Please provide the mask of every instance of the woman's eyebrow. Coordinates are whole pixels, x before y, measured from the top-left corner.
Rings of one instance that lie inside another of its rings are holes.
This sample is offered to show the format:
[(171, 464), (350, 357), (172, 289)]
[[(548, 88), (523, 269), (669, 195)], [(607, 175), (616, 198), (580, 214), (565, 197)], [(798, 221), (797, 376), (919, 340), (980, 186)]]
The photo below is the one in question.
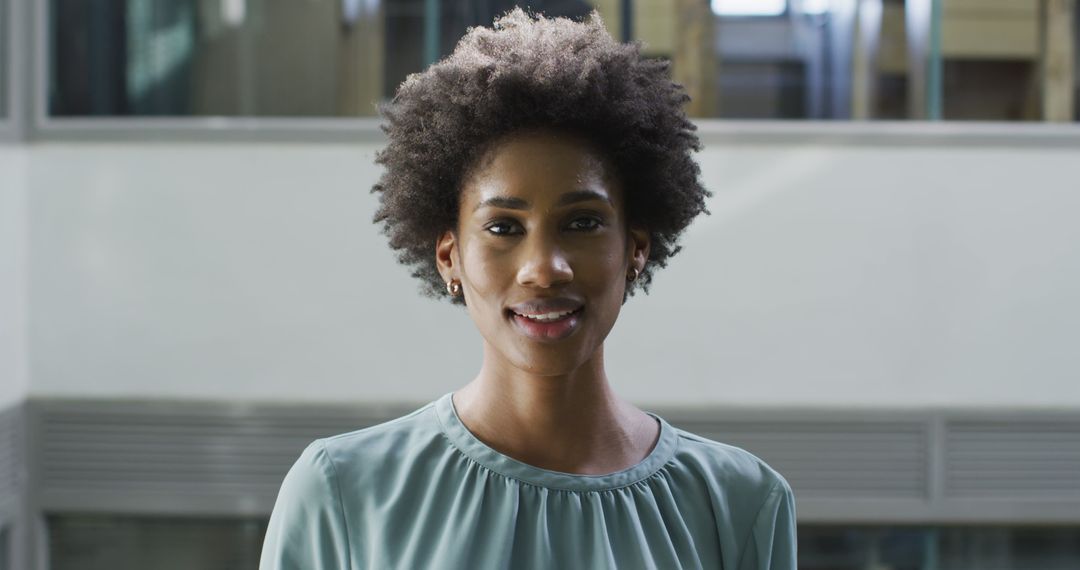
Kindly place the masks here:
[[(474, 211), (478, 210), (484, 207), (494, 207), (507, 209), (524, 210), (530, 209), (530, 205), (526, 200), (515, 197), (493, 196), (483, 200), (475, 206)], [(591, 190), (579, 190), (566, 193), (560, 196), (556, 203), (557, 207), (579, 202), (597, 200), (603, 201), (613, 206), (611, 199), (605, 194)]]
[(523, 210), (529, 210), (529, 203), (524, 199), (513, 197), (494, 196), (485, 199), (478, 203), (474, 208), (474, 212), (485, 207), (492, 207), (508, 209)]

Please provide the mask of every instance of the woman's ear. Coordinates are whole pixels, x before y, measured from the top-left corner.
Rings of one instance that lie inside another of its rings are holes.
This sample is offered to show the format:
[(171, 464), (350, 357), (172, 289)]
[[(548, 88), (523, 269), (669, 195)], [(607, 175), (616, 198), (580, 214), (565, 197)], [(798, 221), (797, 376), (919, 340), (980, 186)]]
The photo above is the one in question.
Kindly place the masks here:
[(457, 241), (453, 231), (447, 230), (437, 239), (435, 251), (437, 268), (444, 281), (450, 281), (454, 276), (454, 271), (457, 260)]
[(644, 270), (645, 265), (649, 257), (651, 239), (649, 232), (643, 229), (632, 228), (628, 230), (628, 257), (630, 261), (630, 267), (638, 270), (639, 272)]

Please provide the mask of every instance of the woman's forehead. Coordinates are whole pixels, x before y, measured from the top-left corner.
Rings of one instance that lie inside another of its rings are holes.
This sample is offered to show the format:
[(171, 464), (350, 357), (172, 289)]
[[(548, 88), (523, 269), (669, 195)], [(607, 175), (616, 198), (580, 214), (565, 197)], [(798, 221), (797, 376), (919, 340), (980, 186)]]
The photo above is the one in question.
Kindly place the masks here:
[(462, 204), (472, 210), (487, 206), (515, 209), (529, 209), (533, 203), (559, 205), (590, 200), (605, 201), (612, 205), (619, 199), (619, 191), (610, 165), (588, 140), (578, 136), (543, 131), (518, 134), (501, 140), (493, 145), (465, 180), (463, 186)]

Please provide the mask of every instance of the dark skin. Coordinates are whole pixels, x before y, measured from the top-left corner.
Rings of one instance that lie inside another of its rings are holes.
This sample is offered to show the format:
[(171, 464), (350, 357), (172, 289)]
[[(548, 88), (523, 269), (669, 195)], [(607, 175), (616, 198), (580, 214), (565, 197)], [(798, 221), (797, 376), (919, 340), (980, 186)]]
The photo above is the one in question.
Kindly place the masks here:
[[(551, 131), (518, 132), (497, 142), (463, 181), (457, 230), (444, 233), (436, 243), (436, 264), (445, 281), (460, 281), (469, 313), (483, 338), (483, 362), (478, 376), (452, 396), (462, 422), (476, 437), (495, 450), (527, 464), (559, 472), (593, 475), (612, 473), (634, 465), (647, 457), (660, 435), (657, 421), (614, 394), (604, 371), (603, 344), (621, 310), (628, 276), (644, 267), (649, 251), (648, 231), (627, 226), (622, 188), (604, 156), (582, 137)], [(566, 338), (538, 340), (520, 332), (509, 307), (529, 300), (568, 297), (584, 303), (577, 326)], [(582, 199), (564, 203), (571, 193)]]

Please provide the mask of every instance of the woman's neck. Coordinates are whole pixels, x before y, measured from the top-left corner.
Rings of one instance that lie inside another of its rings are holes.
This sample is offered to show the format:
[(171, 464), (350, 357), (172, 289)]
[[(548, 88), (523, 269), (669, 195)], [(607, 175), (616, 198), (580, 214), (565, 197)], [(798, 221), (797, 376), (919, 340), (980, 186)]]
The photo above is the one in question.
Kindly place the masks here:
[(568, 374), (556, 376), (539, 376), (486, 359), (478, 377), (453, 395), (454, 406), (463, 423), (478, 439), (499, 452), (530, 465), (556, 471), (591, 475), (612, 473), (639, 463), (652, 449), (659, 435), (659, 425), (655, 419), (616, 396), (604, 375), (602, 350), (596, 357)]

